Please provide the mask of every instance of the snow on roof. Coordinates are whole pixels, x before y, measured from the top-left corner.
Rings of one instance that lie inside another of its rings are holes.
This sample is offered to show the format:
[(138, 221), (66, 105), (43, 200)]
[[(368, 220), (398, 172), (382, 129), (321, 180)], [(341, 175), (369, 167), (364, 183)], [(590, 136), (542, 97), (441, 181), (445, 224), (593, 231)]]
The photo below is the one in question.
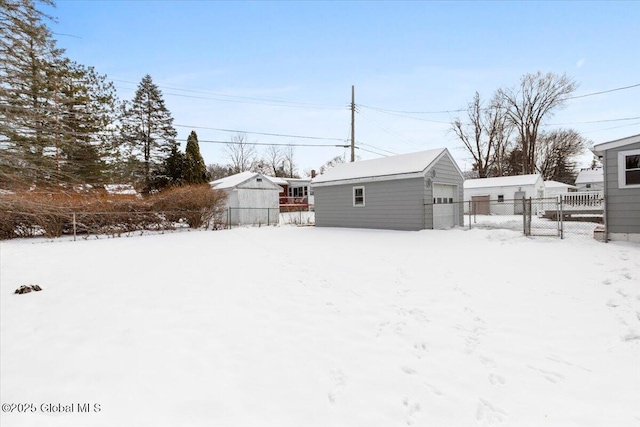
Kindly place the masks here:
[(584, 169), (580, 171), (576, 179), (575, 183), (580, 184), (593, 183), (604, 182), (603, 168), (597, 168), (595, 169)]
[(265, 177), (276, 184), (281, 185), (288, 185), (289, 183), (286, 179), (278, 177), (267, 176)]
[(546, 181), (544, 182), (545, 188), (577, 188), (576, 186), (556, 181), (550, 180), (551, 181)]
[(263, 175), (255, 172), (246, 171), (223, 178), (210, 182), (210, 186), (217, 189), (230, 189), (242, 184), (247, 181), (251, 180), (255, 177), (260, 176), (264, 178), (276, 186), (279, 184), (273, 181), (274, 178)]
[(464, 181), (464, 189), (470, 189), (492, 187), (520, 186), (535, 185), (540, 178), (540, 174), (529, 174), (527, 175), (523, 175), (499, 177), (487, 178), (469, 179)]
[(215, 188), (220, 189), (232, 188), (243, 183), (259, 174), (255, 172), (246, 171), (239, 173), (233, 175), (210, 182), (210, 185)]
[(400, 175), (404, 174), (417, 173), (422, 172), (432, 164), (446, 149), (441, 148), (426, 151), (361, 161), (338, 164), (323, 174), (315, 177), (311, 183), (320, 183), (360, 178)]

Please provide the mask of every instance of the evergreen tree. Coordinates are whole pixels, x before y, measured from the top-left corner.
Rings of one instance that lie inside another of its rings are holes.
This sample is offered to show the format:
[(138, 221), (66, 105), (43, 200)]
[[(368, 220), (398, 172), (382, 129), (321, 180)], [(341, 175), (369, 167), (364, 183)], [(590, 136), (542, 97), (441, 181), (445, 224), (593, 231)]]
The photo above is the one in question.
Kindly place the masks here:
[(177, 133), (173, 125), (173, 119), (169, 111), (166, 107), (160, 89), (154, 84), (150, 75), (146, 75), (139, 84), (132, 102), (124, 104), (122, 108), (121, 127), (122, 148), (126, 157), (140, 160), (143, 169), (132, 171), (134, 176), (144, 185), (143, 192), (149, 192), (151, 188), (152, 177), (159, 171), (174, 146)]
[(59, 118), (57, 126), (60, 154), (60, 170), (63, 177), (74, 181), (99, 185), (107, 180), (107, 171), (112, 155), (113, 125), (116, 119), (116, 104), (117, 100), (113, 84), (107, 81), (105, 76), (97, 74), (93, 68), (67, 61), (59, 66), (59, 80), (58, 87), (59, 93), (57, 102)]
[(192, 131), (187, 140), (184, 161), (184, 182), (187, 184), (198, 184), (208, 182), (208, 172), (202, 156), (200, 152), (198, 140), (196, 132)]
[(166, 178), (168, 185), (181, 185), (184, 180), (184, 174), (185, 156), (178, 148), (178, 144), (175, 144), (172, 148), (171, 152), (169, 156), (165, 161), (164, 168), (164, 175)]
[[(54, 157), (50, 155), (56, 144), (54, 131), (56, 127), (55, 100), (55, 71), (53, 65), (63, 52), (55, 46), (55, 40), (44, 22), (51, 18), (38, 10), (33, 0), (0, 0), (0, 82), (0, 145), (2, 149), (0, 169), (3, 180), (26, 184), (50, 179), (55, 171)], [(41, 3), (52, 5), (52, 1), (46, 0)]]

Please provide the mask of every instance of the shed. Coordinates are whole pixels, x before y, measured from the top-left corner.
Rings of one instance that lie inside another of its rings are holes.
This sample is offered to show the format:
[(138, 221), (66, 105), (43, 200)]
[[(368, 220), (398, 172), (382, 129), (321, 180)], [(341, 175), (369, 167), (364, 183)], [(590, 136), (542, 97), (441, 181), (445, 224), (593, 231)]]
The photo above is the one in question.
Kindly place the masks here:
[(233, 225), (277, 224), (279, 220), (279, 193), (283, 190), (280, 186), (274, 183), (265, 176), (259, 173), (249, 172), (242, 172), (237, 174), (211, 182), (210, 184), (212, 188), (224, 191), (227, 195), (227, 220)]
[(463, 176), (455, 161), (445, 147), (427, 151), (349, 163), (339, 164), (313, 179), (312, 184), (315, 200), (315, 225), (323, 227), (346, 227), (403, 230), (444, 229), (463, 224), (463, 217), (461, 204)]
[(578, 188), (578, 191), (584, 192), (587, 191), (603, 191), (604, 185), (604, 177), (603, 168), (587, 168), (581, 170), (578, 174), (576, 178), (575, 184)]
[(502, 215), (523, 214), (522, 198), (544, 198), (544, 181), (539, 174), (523, 175), (474, 179), (464, 180), (464, 199), (465, 211), (469, 211), (470, 207), (476, 214), (487, 215), (493, 214)]
[(606, 239), (630, 241), (640, 243), (640, 134), (629, 137), (595, 145), (592, 151), (599, 157), (603, 166), (605, 209), (604, 218)]

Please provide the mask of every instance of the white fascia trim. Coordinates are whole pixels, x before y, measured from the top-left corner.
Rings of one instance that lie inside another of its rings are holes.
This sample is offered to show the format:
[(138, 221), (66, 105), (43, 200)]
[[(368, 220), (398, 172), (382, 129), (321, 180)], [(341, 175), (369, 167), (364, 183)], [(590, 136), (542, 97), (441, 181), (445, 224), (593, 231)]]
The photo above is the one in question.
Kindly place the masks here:
[(592, 150), (596, 155), (601, 156), (607, 150), (621, 147), (635, 143), (640, 143), (640, 135), (635, 135), (628, 137), (608, 142), (595, 145)]
[(312, 188), (331, 186), (344, 185), (353, 185), (364, 184), (374, 182), (397, 180), (403, 179), (424, 178), (424, 171), (422, 172), (412, 173), (408, 174), (365, 177), (323, 182), (315, 183), (311, 184)]

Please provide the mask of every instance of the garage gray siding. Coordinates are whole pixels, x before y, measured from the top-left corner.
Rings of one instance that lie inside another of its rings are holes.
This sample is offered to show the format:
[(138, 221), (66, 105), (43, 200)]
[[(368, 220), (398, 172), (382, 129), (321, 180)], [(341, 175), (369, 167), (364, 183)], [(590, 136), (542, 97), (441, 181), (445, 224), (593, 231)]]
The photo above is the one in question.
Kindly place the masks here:
[[(463, 179), (460, 175), (457, 168), (449, 156), (445, 155), (431, 168), (427, 172), (427, 180), (431, 175), (431, 170), (436, 170), (436, 175), (431, 179), (433, 183), (448, 184), (454, 184), (458, 186), (458, 193), (456, 203), (457, 213), (457, 217), (456, 225), (464, 225), (463, 214)], [(427, 204), (425, 212), (425, 226), (429, 229), (433, 229), (433, 212), (432, 208), (433, 198), (433, 186), (429, 187), (425, 186), (425, 200)]]
[[(340, 185), (314, 187), (315, 203), (316, 226), (408, 230), (419, 230), (425, 228), (425, 208), (424, 203), (425, 183), (423, 178), (413, 178)], [(353, 186), (365, 186), (365, 206), (353, 206)]]
[(618, 152), (640, 149), (640, 143), (636, 143), (613, 149), (610, 149), (605, 152), (605, 159), (606, 211), (607, 230), (611, 233), (640, 233), (640, 188), (618, 188)]

